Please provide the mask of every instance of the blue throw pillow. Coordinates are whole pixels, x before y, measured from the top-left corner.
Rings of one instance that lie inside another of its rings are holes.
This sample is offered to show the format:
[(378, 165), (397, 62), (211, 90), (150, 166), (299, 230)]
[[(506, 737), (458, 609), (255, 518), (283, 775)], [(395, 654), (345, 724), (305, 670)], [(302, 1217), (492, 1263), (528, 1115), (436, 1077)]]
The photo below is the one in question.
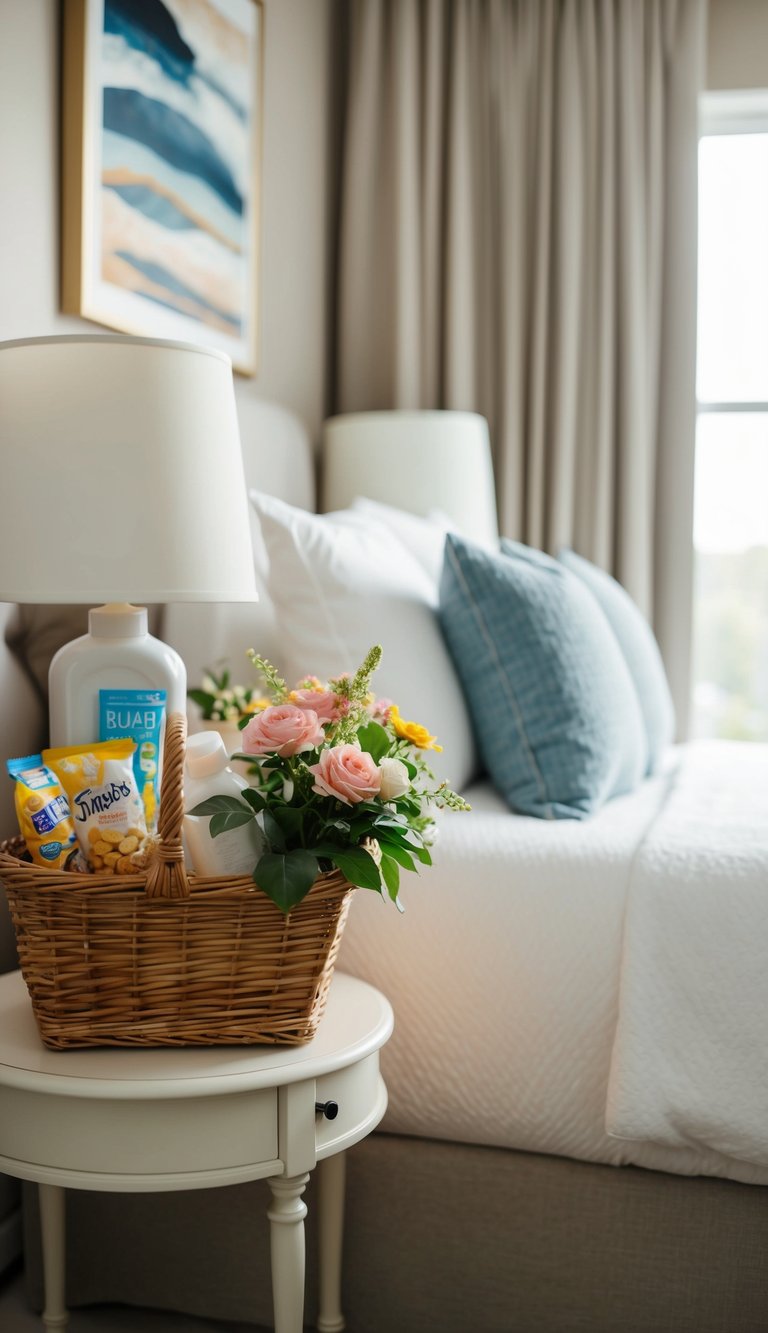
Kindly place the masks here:
[(514, 811), (545, 818), (586, 818), (612, 796), (633, 790), (647, 769), (647, 746), (638, 696), (620, 647), (600, 607), (581, 581), (561, 564), (536, 550), (504, 540), (498, 555), (448, 533), (441, 585), (440, 621), (462, 682), (480, 747), (491, 778)]
[(636, 687), (647, 735), (649, 755), (648, 772), (653, 772), (666, 749), (673, 741), (675, 729), (674, 708), (664, 667), (658, 645), (649, 624), (622, 586), (606, 572), (570, 550), (564, 549), (558, 553), (558, 559), (588, 587), (600, 605), (619, 643)]

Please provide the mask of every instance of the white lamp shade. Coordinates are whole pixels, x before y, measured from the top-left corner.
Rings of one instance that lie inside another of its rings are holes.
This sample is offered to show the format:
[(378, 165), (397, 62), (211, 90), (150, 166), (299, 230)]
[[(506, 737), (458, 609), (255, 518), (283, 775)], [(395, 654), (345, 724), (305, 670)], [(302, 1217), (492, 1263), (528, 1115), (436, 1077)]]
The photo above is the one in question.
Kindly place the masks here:
[(73, 336), (0, 343), (0, 454), (3, 470), (0, 498), (0, 600), (22, 602), (82, 602), (253, 601), (257, 600), (245, 484), (230, 360), (220, 352), (179, 343), (119, 336)]
[(345, 509), (357, 496), (367, 496), (422, 516), (437, 510), (447, 515), (465, 537), (480, 543), (495, 545), (499, 540), (488, 424), (483, 417), (473, 412), (432, 410), (404, 411), (374, 411), (336, 416), (325, 422), (323, 430), (323, 509)]

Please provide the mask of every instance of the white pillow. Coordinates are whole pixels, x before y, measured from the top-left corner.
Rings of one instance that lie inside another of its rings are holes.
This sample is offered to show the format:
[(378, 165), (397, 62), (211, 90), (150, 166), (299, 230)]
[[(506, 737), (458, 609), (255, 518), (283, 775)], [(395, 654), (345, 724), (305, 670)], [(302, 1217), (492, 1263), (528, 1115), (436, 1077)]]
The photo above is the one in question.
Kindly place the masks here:
[(441, 514), (436, 513), (426, 518), (366, 497), (356, 497), (352, 504), (352, 511), (366, 514), (380, 522), (390, 529), (422, 567), (435, 587), (439, 587), (443, 564), (446, 532), (451, 528), (451, 522)]
[(269, 560), (268, 585), (276, 610), (283, 655), (275, 664), (291, 685), (310, 672), (324, 678), (356, 669), (371, 646), (381, 644), (384, 656), (373, 683), (376, 694), (396, 701), (403, 717), (426, 725), (445, 750), (428, 756), (435, 773), (460, 789), (472, 779), (479, 766), (464, 696), (437, 620), (437, 590), (418, 563), (389, 529), (368, 514), (348, 510), (337, 514), (317, 516), (254, 490), (249, 498), (261, 524)]

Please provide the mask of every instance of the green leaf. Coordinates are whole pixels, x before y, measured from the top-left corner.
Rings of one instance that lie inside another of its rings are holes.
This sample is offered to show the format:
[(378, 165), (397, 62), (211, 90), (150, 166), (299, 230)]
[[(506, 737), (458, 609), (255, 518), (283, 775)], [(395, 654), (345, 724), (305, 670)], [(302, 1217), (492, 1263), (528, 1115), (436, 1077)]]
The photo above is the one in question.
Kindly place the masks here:
[(277, 804), (270, 807), (270, 814), (286, 837), (295, 836), (300, 836), (305, 821), (306, 807), (301, 808)]
[(285, 834), (281, 826), (277, 821), (271, 809), (265, 808), (263, 815), (263, 825), (266, 838), (271, 850), (281, 852), (285, 851), (286, 845), (286, 839)]
[(326, 821), (323, 826), (323, 832), (327, 831), (334, 830), (343, 834), (349, 838), (351, 831), (351, 824), (349, 820), (345, 820), (341, 818)]
[(254, 881), (275, 903), (286, 914), (306, 896), (318, 875), (318, 865), (316, 857), (303, 849), (296, 849), (286, 853), (265, 853), (258, 862), (253, 874)]
[(404, 836), (410, 832), (407, 820), (404, 816), (400, 816), (389, 813), (379, 816), (374, 819), (374, 826), (378, 829), (383, 829), (400, 831)]
[(359, 887), (370, 889), (381, 892), (381, 880), (378, 868), (369, 853), (358, 847), (341, 849), (330, 844), (324, 844), (313, 849), (314, 855), (327, 857), (335, 864), (349, 882)]
[[(187, 812), (195, 816), (206, 815), (214, 815), (231, 811), (243, 812), (243, 804), (238, 798), (221, 795), (208, 798)], [(253, 817), (249, 813), (247, 818)]]
[(254, 811), (261, 812), (265, 807), (265, 802), (263, 796), (255, 788), (244, 788), (242, 795), (242, 799), (248, 803)]
[(391, 746), (392, 742), (390, 737), (386, 731), (378, 722), (372, 720), (358, 730), (357, 737), (363, 751), (368, 752), (376, 763), (387, 753)]
[(390, 896), (393, 902), (397, 901), (399, 890), (399, 867), (396, 861), (383, 852), (382, 856), (381, 873)]
[(410, 817), (417, 818), (421, 816), (421, 806), (419, 802), (413, 800), (408, 797), (397, 798), (396, 804), (398, 812)]
[(204, 710), (206, 710), (211, 707), (214, 701), (214, 697), (210, 694), (204, 691), (197, 689), (189, 689), (187, 692), (188, 697)]
[(255, 817), (253, 812), (246, 810), (241, 807), (239, 811), (222, 812), (213, 816), (210, 821), (209, 831), (212, 838), (236, 828), (250, 823)]
[(378, 841), (383, 853), (387, 855), (404, 868), (415, 873), (415, 868), (411, 854), (407, 850), (396, 843), (382, 838)]
[(427, 866), (431, 866), (433, 864), (431, 854), (425, 846), (413, 847), (414, 854), (421, 863)]

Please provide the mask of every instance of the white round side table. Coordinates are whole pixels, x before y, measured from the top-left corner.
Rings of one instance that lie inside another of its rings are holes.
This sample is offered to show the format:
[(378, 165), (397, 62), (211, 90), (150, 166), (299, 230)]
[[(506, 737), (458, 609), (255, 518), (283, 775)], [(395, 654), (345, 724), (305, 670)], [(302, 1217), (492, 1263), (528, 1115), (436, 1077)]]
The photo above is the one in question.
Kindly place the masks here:
[(367, 1135), (382, 1120), (388, 1096), (379, 1071), (379, 1051), (391, 1034), (394, 1020), (389, 1002), (372, 986), (340, 973), (334, 976), (324, 1017), (313, 1040), (300, 1048), (271, 1046), (50, 1051), (42, 1044), (21, 973), (0, 976), (0, 1171), (39, 1183), (45, 1298), (43, 1325), (50, 1332), (67, 1327), (64, 1264), (64, 1189), (69, 1188), (123, 1192), (168, 1191), (217, 1187), (266, 1177), (272, 1194), (269, 1211), (275, 1333), (302, 1333), (304, 1297), (304, 1189), (312, 1169), (319, 1162), (319, 1331), (337, 1333), (345, 1327), (340, 1302), (344, 1188), (344, 1150)]

